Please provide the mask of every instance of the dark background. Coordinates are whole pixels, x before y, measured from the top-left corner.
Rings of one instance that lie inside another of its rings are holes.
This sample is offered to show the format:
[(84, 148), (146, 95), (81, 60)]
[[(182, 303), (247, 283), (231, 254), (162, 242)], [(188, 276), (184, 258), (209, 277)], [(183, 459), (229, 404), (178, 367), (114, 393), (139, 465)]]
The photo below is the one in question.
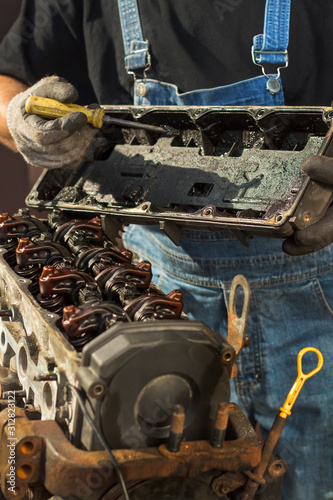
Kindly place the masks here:
[[(42, 169), (27, 165), (19, 153), (14, 153), (4, 146), (0, 145), (0, 213), (5, 212), (14, 213), (19, 208), (25, 206), (25, 199), (28, 193), (42, 171)], [(13, 23), (19, 12), (21, 4), (21, 0), (0, 0), (0, 41)]]

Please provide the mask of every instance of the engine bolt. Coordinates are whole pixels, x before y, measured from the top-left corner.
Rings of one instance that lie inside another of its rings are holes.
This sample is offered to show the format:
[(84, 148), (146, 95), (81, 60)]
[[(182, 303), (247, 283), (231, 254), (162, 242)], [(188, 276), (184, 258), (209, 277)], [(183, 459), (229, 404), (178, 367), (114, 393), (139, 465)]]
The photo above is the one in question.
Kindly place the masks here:
[(212, 447), (217, 449), (222, 448), (224, 443), (226, 432), (228, 422), (229, 412), (229, 403), (220, 403), (218, 407), (216, 415), (214, 428), (212, 442)]
[(175, 453), (179, 452), (182, 439), (185, 421), (185, 411), (182, 405), (175, 405), (171, 420), (170, 434), (167, 446), (168, 452)]
[(305, 224), (306, 222), (306, 224), (310, 222), (311, 218), (309, 214), (310, 213), (305, 212), (303, 216), (303, 220)]

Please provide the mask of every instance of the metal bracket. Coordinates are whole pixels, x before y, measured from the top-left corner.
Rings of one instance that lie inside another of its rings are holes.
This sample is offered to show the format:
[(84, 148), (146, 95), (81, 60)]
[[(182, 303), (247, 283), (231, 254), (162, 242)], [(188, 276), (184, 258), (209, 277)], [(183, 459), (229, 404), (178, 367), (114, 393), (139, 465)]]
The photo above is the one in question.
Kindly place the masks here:
[(181, 230), (177, 225), (164, 221), (160, 221), (159, 224), (160, 228), (169, 238), (176, 246), (180, 246), (179, 239), (181, 235)]
[(120, 238), (120, 232), (121, 232), (123, 228), (123, 224), (117, 217), (109, 216), (103, 216), (102, 214), (101, 219), (101, 225), (103, 230), (112, 243), (117, 243), (115, 238)]

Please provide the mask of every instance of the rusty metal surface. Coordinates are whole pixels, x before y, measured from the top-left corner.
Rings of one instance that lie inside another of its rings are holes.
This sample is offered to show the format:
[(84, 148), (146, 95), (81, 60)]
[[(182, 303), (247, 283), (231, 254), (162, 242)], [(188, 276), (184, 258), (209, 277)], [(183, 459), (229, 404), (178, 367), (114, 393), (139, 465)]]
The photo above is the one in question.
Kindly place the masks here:
[[(252, 473), (248, 473), (249, 478), (242, 494), (241, 500), (252, 500), (260, 484), (265, 484), (264, 474), (271, 458), (275, 447), (280, 437), (286, 423), (286, 419), (281, 417), (280, 415), (277, 415), (263, 447), (261, 460)], [(278, 477), (286, 471), (281, 467), (274, 471), (274, 466), (272, 466), (271, 471), (275, 472), (278, 476)]]
[[(78, 491), (86, 486), (90, 488), (95, 478), (97, 486), (89, 498), (93, 499), (98, 498), (103, 491), (117, 482), (116, 476), (105, 451), (88, 452), (78, 449), (69, 442), (58, 425), (53, 421), (31, 421), (26, 418), (23, 410), (16, 408), (16, 486), (18, 490), (15, 495), (6, 489), (5, 478), (8, 471), (7, 457), (2, 453), (0, 459), (2, 488), (8, 500), (14, 499), (18, 500), (24, 498), (24, 493), (29, 484), (41, 481), (50, 493), (61, 496), (79, 498)], [(194, 477), (203, 472), (215, 469), (236, 472), (240, 470), (251, 469), (260, 461), (260, 445), (253, 430), (248, 421), (236, 405), (230, 405), (230, 419), (236, 439), (225, 441), (223, 448), (218, 450), (212, 448), (208, 441), (183, 442), (178, 453), (169, 452), (166, 445), (138, 450), (117, 450), (113, 452), (126, 482), (140, 480), (173, 476), (184, 477)], [(3, 410), (0, 414), (0, 426), (2, 446), (8, 442), (8, 410)]]
[(222, 497), (227, 494), (234, 491), (239, 488), (243, 486), (247, 481), (247, 477), (243, 473), (239, 472), (227, 472), (218, 477), (213, 480), (211, 485), (217, 496)]
[[(236, 358), (240, 354), (241, 350), (248, 345), (249, 340), (246, 336), (246, 330), (250, 304), (250, 296), (251, 294), (249, 282), (243, 275), (238, 275), (234, 277), (231, 286), (228, 307), (228, 333), (227, 342), (234, 348)], [(242, 307), (242, 311), (240, 317), (237, 313), (236, 304), (237, 306), (237, 298), (240, 288), (242, 289), (244, 295)], [(238, 372), (236, 364), (234, 363), (231, 374), (231, 378), (235, 378)]]

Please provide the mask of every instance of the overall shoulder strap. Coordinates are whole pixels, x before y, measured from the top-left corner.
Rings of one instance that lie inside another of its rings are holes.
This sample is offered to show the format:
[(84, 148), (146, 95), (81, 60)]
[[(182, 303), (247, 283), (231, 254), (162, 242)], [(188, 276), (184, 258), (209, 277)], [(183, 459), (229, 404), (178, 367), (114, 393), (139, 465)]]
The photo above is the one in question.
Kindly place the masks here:
[(291, 0), (266, 0), (264, 26), (263, 34), (256, 35), (253, 39), (252, 56), (254, 63), (259, 65), (268, 64), (274, 64), (285, 68), (288, 64), (288, 54), (287, 50), (289, 39), (290, 11), (291, 7)]
[(118, 0), (118, 4), (125, 56), (125, 68), (128, 73), (135, 73), (136, 70), (147, 70), (150, 65), (149, 42), (143, 38), (140, 16), (138, 8), (137, 0)]

